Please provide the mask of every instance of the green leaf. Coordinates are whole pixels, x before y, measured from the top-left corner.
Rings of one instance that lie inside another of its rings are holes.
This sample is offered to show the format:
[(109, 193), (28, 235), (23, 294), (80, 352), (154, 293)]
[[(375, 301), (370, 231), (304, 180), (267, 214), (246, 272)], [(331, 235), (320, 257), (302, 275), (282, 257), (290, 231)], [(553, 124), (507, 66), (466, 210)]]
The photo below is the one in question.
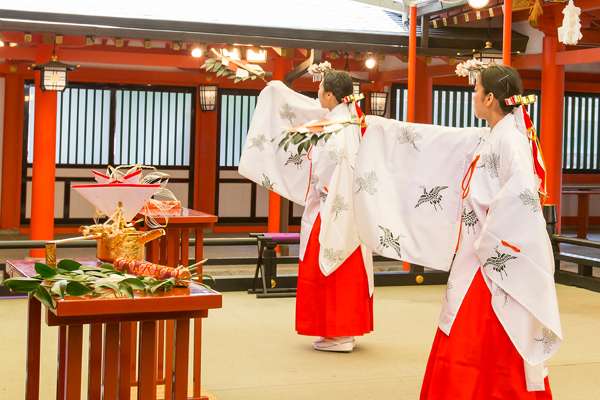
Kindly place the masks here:
[(39, 287), (41, 283), (40, 279), (25, 277), (17, 277), (13, 278), (10, 278), (3, 281), (3, 285), (11, 290), (16, 292), (27, 293), (34, 291)]
[(158, 283), (154, 285), (150, 288), (151, 293), (156, 293), (159, 289), (166, 290), (171, 286), (174, 284), (174, 280), (172, 278), (165, 280)]
[(50, 278), (56, 275), (57, 273), (56, 269), (53, 268), (45, 264), (41, 263), (35, 263), (35, 269), (38, 274), (43, 278)]
[(133, 290), (131, 286), (125, 283), (121, 282), (118, 285), (120, 294), (128, 297), (133, 298), (134, 296)]
[(318, 135), (313, 135), (310, 139), (310, 141), (312, 145), (316, 145), (318, 143), (319, 139)]
[(104, 263), (100, 265), (101, 270), (102, 269), (106, 269), (110, 270), (115, 271), (114, 265), (106, 263)]
[(82, 265), (80, 268), (80, 270), (85, 272), (92, 271), (101, 271), (101, 268), (96, 266)]
[(91, 292), (92, 290), (91, 288), (76, 281), (72, 281), (67, 284), (66, 289), (66, 294), (73, 296), (82, 296)]
[(64, 270), (69, 271), (73, 271), (78, 270), (81, 266), (81, 264), (73, 260), (65, 259), (60, 261), (59, 262), (57, 266), (57, 267)]
[(131, 287), (132, 289), (137, 290), (144, 290), (145, 286), (141, 279), (137, 278), (127, 278), (119, 282), (119, 284), (125, 284)]
[(61, 298), (63, 298), (65, 293), (68, 282), (68, 281), (63, 279), (63, 280), (56, 281), (53, 285), (50, 290), (51, 294), (52, 294)]
[(52, 297), (48, 291), (48, 289), (40, 285), (35, 291), (34, 293), (34, 297), (38, 299), (41, 303), (50, 308), (55, 308), (55, 301)]

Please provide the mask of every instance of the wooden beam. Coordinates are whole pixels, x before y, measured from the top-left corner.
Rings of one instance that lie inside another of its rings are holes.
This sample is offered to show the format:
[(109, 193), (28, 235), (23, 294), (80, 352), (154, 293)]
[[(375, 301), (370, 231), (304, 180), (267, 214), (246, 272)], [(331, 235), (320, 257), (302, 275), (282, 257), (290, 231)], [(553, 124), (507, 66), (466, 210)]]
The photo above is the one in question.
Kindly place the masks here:
[(581, 11), (584, 12), (589, 11), (600, 10), (600, 2), (597, 0), (577, 0), (576, 5), (577, 7), (581, 8)]
[(513, 59), (512, 66), (517, 69), (536, 69), (541, 67), (542, 63), (542, 54), (528, 54), (526, 55), (514, 56)]
[(594, 63), (600, 63), (600, 48), (592, 48), (588, 49), (578, 50), (560, 51), (556, 53), (556, 64), (559, 65), (585, 64)]

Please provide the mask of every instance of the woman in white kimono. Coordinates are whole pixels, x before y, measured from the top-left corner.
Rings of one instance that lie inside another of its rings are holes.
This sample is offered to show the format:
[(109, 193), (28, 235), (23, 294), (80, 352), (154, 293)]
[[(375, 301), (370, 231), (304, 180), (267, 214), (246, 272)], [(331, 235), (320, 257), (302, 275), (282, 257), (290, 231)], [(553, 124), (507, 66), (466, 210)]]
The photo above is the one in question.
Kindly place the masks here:
[(543, 169), (538, 157), (534, 131), (528, 131), (523, 123), (524, 111), (521, 102), (522, 84), (517, 71), (509, 67), (493, 65), (478, 72), (473, 101), (475, 116), (486, 120), (491, 128), (474, 142), (473, 135), (439, 135), (440, 127), (368, 119), (369, 128), (361, 145), (356, 172), (358, 176), (372, 176), (385, 183), (369, 193), (361, 190), (355, 198), (355, 211), (361, 239), (372, 248), (385, 255), (433, 268), (450, 271), (437, 333), (432, 348), (421, 392), (421, 400), (494, 399), (518, 400), (551, 398), (544, 362), (555, 353), (562, 338), (553, 274), (554, 266), (552, 250), (542, 214), (538, 192), (543, 190)]
[[(347, 73), (339, 71), (326, 71), (319, 87), (319, 107), (314, 100), (292, 91), (280, 82), (272, 82), (260, 93), (239, 167), (240, 174), (305, 207), (302, 218), (296, 308), (296, 329), (299, 334), (320, 337), (313, 344), (314, 350), (350, 352), (355, 348), (355, 336), (363, 335), (373, 330), (372, 294), (373, 290), (372, 259), (370, 251), (360, 246), (352, 212), (352, 170), (358, 149), (361, 133), (360, 111), (353, 102), (346, 101), (353, 91), (352, 79)], [(280, 147), (282, 131), (287, 132), (288, 144)], [(314, 141), (304, 140), (312, 136)]]

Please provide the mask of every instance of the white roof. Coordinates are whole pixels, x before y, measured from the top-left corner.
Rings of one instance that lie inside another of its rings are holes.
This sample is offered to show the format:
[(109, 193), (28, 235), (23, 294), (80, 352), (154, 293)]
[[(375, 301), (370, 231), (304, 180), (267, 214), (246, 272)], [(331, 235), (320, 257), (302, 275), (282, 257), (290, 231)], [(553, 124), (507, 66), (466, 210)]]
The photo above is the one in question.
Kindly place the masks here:
[(402, 27), (400, 15), (372, 5), (350, 0), (252, 0), (206, 1), (172, 0), (166, 1), (146, 0), (104, 0), (100, 1), (80, 0), (53, 0), (49, 1), (31, 0), (0, 0), (0, 10), (23, 12), (47, 13), (47, 21), (51, 23), (54, 19), (53, 14), (79, 15), (84, 16), (184, 22), (206, 24), (239, 25), (245, 26), (324, 31), (391, 34), (405, 35), (407, 30)]

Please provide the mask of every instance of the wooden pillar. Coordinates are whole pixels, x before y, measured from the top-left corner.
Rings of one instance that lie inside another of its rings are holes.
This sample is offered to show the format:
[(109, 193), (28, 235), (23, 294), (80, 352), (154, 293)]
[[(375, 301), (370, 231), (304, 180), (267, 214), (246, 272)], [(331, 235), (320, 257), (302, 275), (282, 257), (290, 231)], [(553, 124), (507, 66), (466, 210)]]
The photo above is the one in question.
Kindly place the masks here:
[[(283, 225), (287, 226), (287, 221), (282, 220), (282, 213), (282, 207), (287, 207), (287, 201), (282, 203), (282, 198), (274, 192), (269, 192), (268, 222), (267, 227), (268, 232), (280, 232)], [(275, 59), (273, 75), (273, 80), (283, 80), (286, 74), (291, 68), (291, 61), (283, 55)]]
[(426, 57), (418, 56), (416, 62), (415, 87), (419, 89), (415, 91), (415, 111), (414, 122), (431, 124), (433, 121), (433, 81), (428, 69)]
[(416, 96), (417, 54), (416, 50), (417, 48), (417, 9), (416, 5), (410, 5), (409, 30), (409, 40), (408, 63), (408, 89), (407, 122), (416, 122)]
[(4, 229), (16, 229), (20, 227), (21, 192), (23, 145), (24, 96), (24, 80), (22, 76), (16, 73), (8, 73), (5, 78), (5, 101), (2, 158), (2, 180), (0, 218), (0, 227)]
[[(51, 240), (54, 236), (54, 208), (55, 178), (57, 96), (56, 92), (45, 92), (40, 89), (40, 73), (38, 70), (35, 74), (35, 113), (32, 185), (31, 218), (31, 230), (30, 239), (35, 240)], [(52, 47), (48, 45), (40, 45), (37, 50), (36, 62), (40, 64), (49, 61), (52, 54)], [(35, 257), (43, 257), (44, 249), (36, 249), (31, 251), (31, 255)]]
[(214, 111), (202, 111), (197, 97), (195, 111), (196, 115), (195, 122), (195, 130), (194, 187), (193, 205), (188, 206), (214, 215), (216, 208), (216, 185), (218, 185), (218, 178), (219, 170), (217, 165), (218, 127), (218, 111), (219, 103), (217, 98), (217, 104)]
[(503, 64), (507, 66), (511, 66), (512, 40), (512, 0), (504, 0), (503, 32)]
[(555, 24), (551, 24), (545, 31), (543, 42), (543, 57), (541, 83), (541, 121), (540, 140), (547, 173), (547, 188), (548, 196), (545, 204), (556, 204), (557, 220), (557, 229), (560, 233), (561, 212), (560, 208), (562, 185), (562, 153), (563, 133), (564, 91), (565, 81), (564, 66), (556, 64), (556, 54), (559, 49), (559, 44)]

